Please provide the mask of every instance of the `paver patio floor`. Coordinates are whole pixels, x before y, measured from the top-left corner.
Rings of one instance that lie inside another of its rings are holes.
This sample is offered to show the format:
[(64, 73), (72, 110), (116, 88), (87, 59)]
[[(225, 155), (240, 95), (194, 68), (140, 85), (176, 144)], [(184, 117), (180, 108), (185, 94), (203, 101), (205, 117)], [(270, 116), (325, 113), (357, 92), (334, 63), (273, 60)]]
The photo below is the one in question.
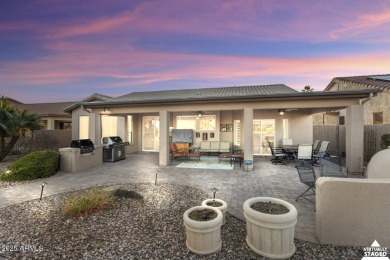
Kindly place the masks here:
[[(238, 218), (244, 220), (243, 210), (242, 208), (244, 201), (252, 197), (265, 196), (280, 198), (293, 204), (298, 209), (298, 221), (296, 227), (296, 238), (312, 242), (317, 242), (315, 232), (315, 204), (303, 199), (295, 201), (296, 197), (307, 188), (300, 181), (293, 162), (288, 165), (272, 165), (268, 158), (254, 158), (254, 171), (245, 171), (236, 164), (234, 170), (222, 170), (190, 169), (174, 167), (181, 162), (175, 162), (167, 167), (159, 167), (158, 162), (158, 153), (138, 153), (136, 154), (129, 154), (125, 160), (109, 163), (76, 173), (59, 172), (54, 176), (18, 186), (0, 189), (0, 208), (9, 206), (18, 203), (39, 198), (42, 181), (47, 183), (44, 192), (45, 196), (96, 186), (133, 182), (154, 182), (158, 171), (158, 182), (167, 182), (193, 186), (208, 193), (212, 197), (211, 189), (215, 187), (219, 190), (216, 197), (225, 200), (228, 204), (228, 212)], [(342, 176), (337, 165), (326, 162), (325, 170)]]

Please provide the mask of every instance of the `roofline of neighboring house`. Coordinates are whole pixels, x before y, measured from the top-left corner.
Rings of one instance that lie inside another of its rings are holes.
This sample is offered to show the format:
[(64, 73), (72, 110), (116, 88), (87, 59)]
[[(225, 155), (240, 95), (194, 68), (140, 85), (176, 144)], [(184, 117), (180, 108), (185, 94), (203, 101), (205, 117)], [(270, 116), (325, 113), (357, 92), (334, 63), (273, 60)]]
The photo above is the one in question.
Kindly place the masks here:
[(171, 99), (161, 100), (131, 101), (114, 101), (92, 102), (91, 103), (85, 102), (78, 102), (67, 108), (63, 111), (70, 113), (74, 109), (81, 106), (85, 108), (96, 108), (108, 106), (112, 107), (135, 106), (169, 104), (187, 103), (188, 104), (198, 104), (207, 103), (211, 101), (215, 102), (244, 101), (262, 101), (285, 100), (291, 100), (310, 99), (314, 98), (319, 99), (351, 98), (368, 98), (372, 92), (372, 94), (376, 94), (382, 92), (381, 90), (361, 90), (357, 91), (347, 91), (317, 92), (303, 92), (266, 95), (235, 96), (225, 97), (210, 97), (194, 98), (190, 100), (186, 99)]
[(40, 117), (68, 117), (66, 118), (70, 117), (68, 113), (67, 115), (66, 113), (64, 114), (39, 114)]
[[(353, 76), (351, 77), (336, 77), (332, 79), (332, 80), (327, 86), (324, 90), (324, 91), (328, 91), (331, 88), (334, 83), (348, 83), (353, 84), (357, 86), (361, 86), (376, 89), (382, 90), (386, 90), (389, 88), (376, 86), (375, 85), (362, 83), (356, 82), (352, 80), (348, 80), (348, 78), (353, 78)], [(364, 77), (380, 76), (382, 75), (372, 75), (370, 76), (361, 76)], [(356, 77), (358, 77), (357, 75)], [(373, 78), (372, 80), (374, 80)]]

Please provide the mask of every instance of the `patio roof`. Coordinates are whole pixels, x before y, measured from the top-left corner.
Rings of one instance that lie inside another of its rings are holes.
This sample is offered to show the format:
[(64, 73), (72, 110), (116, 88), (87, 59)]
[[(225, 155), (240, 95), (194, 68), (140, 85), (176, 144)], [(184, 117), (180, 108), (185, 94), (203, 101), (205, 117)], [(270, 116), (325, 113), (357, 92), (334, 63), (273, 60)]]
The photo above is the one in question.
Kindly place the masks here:
[(148, 105), (171, 104), (176, 104), (180, 103), (191, 104), (214, 103), (218, 102), (272, 101), (303, 100), (353, 98), (361, 99), (369, 97), (370, 93), (376, 94), (382, 90), (370, 90), (348, 91), (326, 92), (299, 92), (283, 84), (267, 85), (249, 86), (233, 87), (217, 88), (197, 89), (175, 90), (140, 92), (136, 92), (115, 98), (99, 101), (89, 102), (85, 100), (74, 104), (63, 111), (70, 113), (75, 107), (83, 106), (87, 108), (111, 106), (109, 107), (115, 107)]

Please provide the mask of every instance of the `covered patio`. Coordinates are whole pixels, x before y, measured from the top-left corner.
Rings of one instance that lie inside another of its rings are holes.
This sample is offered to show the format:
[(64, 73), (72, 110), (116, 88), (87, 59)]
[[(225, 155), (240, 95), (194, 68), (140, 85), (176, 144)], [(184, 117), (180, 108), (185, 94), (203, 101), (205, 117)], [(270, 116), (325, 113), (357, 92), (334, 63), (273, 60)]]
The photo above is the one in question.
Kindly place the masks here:
[[(282, 138), (292, 138), (295, 144), (313, 144), (313, 122), (312, 115), (319, 112), (331, 111), (346, 109), (346, 118), (345, 122), (346, 134), (346, 166), (349, 173), (360, 173), (363, 154), (363, 103), (378, 90), (319, 92), (306, 93), (298, 92), (282, 84), (277, 85), (232, 87), (213, 89), (162, 91), (132, 93), (120, 97), (107, 100), (94, 100), (82, 101), (66, 109), (72, 116), (73, 129), (72, 138), (77, 139), (89, 138), (96, 144), (100, 144), (102, 136), (117, 135), (130, 142), (126, 152), (159, 152), (159, 166), (167, 166), (171, 163), (169, 145), (172, 140), (172, 130), (179, 129), (193, 129), (193, 141), (188, 142), (190, 146), (199, 147), (202, 141), (225, 141), (230, 142), (230, 147), (244, 150), (244, 160), (251, 161), (258, 155), (269, 155), (267, 140), (272, 141), (275, 146), (280, 146)], [(200, 116), (211, 118), (209, 123), (205, 125), (201, 122)], [(263, 132), (264, 125), (270, 126), (270, 132)], [(252, 170), (253, 165), (249, 164), (245, 166), (247, 170)], [(183, 125), (179, 120), (188, 123)]]

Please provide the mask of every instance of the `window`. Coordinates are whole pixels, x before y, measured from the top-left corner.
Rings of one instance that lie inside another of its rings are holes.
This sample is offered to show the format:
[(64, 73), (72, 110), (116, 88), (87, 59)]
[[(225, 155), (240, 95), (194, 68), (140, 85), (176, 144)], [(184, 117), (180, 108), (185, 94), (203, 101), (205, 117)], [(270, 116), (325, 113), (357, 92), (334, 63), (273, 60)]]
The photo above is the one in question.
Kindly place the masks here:
[(79, 139), (88, 139), (89, 137), (89, 116), (79, 116)]
[(383, 124), (383, 112), (375, 112), (377, 113), (373, 113), (373, 124)]
[(58, 129), (64, 130), (69, 129), (73, 128), (72, 127), (72, 123), (70, 122), (58, 122)]
[(177, 116), (177, 120), (176, 129), (184, 129), (203, 130), (210, 130), (214, 131), (216, 128), (216, 116), (214, 115), (202, 115), (201, 117), (193, 116)]
[(240, 146), (241, 136), (241, 131), (240, 120), (234, 120), (234, 145), (239, 146)]
[(133, 117), (130, 115), (128, 115), (127, 118), (127, 135), (128, 141), (131, 145), (133, 142)]
[(102, 137), (113, 136), (117, 136), (118, 134), (118, 130), (117, 132), (118, 126), (118, 120), (116, 116), (112, 116), (102, 115), (101, 117), (102, 133)]

